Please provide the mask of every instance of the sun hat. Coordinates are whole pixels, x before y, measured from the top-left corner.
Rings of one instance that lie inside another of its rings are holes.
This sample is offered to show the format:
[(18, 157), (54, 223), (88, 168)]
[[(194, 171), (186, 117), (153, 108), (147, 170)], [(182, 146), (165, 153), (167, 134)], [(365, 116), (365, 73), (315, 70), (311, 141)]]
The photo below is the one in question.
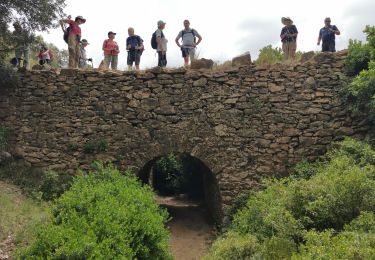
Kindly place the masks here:
[(82, 39), (81, 42), (84, 43), (89, 44), (87, 40), (86, 39)]
[(289, 17), (282, 17), (281, 20), (282, 24), (286, 25), (287, 21), (290, 21), (291, 24), (293, 24), (293, 22), (291, 18)]
[(85, 20), (82, 16), (78, 16), (74, 19), (77, 20), (78, 20), (78, 19), (82, 21), (84, 24), (86, 22), (86, 18)]

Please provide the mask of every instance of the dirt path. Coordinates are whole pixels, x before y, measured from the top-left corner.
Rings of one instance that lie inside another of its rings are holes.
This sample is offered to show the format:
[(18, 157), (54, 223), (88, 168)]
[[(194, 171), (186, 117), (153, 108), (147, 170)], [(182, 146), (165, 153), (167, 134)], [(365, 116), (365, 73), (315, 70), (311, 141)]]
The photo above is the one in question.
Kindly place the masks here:
[(213, 236), (213, 228), (212, 221), (210, 221), (209, 215), (205, 207), (198, 203), (195, 203), (182, 198), (170, 197), (159, 197), (158, 202), (160, 205), (166, 207), (172, 218), (168, 225), (171, 231), (171, 248), (176, 260), (197, 260), (206, 254), (211, 244)]

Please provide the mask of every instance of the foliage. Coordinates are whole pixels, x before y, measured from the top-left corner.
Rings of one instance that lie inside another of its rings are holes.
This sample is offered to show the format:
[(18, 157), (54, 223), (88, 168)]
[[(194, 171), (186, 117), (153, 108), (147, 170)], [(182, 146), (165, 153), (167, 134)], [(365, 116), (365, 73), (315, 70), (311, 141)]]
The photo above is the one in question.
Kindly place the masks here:
[(180, 162), (177, 158), (175, 154), (170, 153), (164, 156), (163, 156), (156, 162), (154, 172), (154, 188), (156, 189), (164, 195), (171, 195), (176, 194), (181, 192), (183, 184), (187, 181), (182, 171), (182, 166)]
[(348, 90), (355, 99), (355, 103), (354, 105), (355, 109), (366, 112), (373, 118), (375, 111), (375, 60), (369, 61), (369, 66), (368, 70), (364, 70), (360, 72), (360, 73), (353, 81), (349, 86)]
[(263, 64), (274, 64), (280, 62), (282, 62), (283, 58), (283, 54), (282, 49), (277, 47), (273, 48), (272, 45), (268, 45), (259, 50), (259, 54), (258, 59), (254, 62), (258, 65)]
[(368, 63), (370, 60), (371, 53), (371, 49), (369, 45), (368, 44), (364, 44), (360, 41), (350, 39), (349, 42), (348, 50), (348, 54), (346, 58), (345, 59), (345, 67), (349, 75), (353, 76), (358, 75), (360, 71), (369, 69), (368, 68)]
[(351, 41), (349, 47), (349, 52), (346, 61), (346, 65), (349, 71), (354, 75), (359, 74), (343, 91), (344, 95), (347, 97), (348, 101), (352, 102), (351, 107), (356, 111), (361, 111), (369, 115), (370, 120), (375, 120), (375, 48), (375, 26), (366, 26), (364, 31), (367, 35), (367, 43), (363, 44), (356, 41)]
[(299, 253), (294, 253), (291, 259), (375, 259), (375, 234), (370, 234), (354, 232), (341, 232), (337, 236), (333, 230), (328, 230), (323, 232), (312, 231), (308, 232), (305, 236), (306, 243), (301, 245), (299, 248)]
[(9, 142), (10, 129), (4, 126), (0, 125), (0, 151), (4, 151), (7, 150)]
[(83, 148), (83, 152), (89, 154), (99, 153), (104, 152), (107, 150), (107, 141), (103, 139), (98, 140), (100, 141), (92, 142), (88, 142), (84, 144)]
[(0, 167), (0, 180), (5, 180), (14, 184), (20, 187), (23, 192), (35, 198), (39, 199), (48, 200), (52, 200), (58, 197), (63, 193), (70, 187), (72, 180), (72, 175), (66, 172), (60, 172), (58, 173), (50, 170), (46, 171), (28, 166), (21, 162), (15, 161), (9, 161)]
[(164, 226), (168, 219), (166, 211), (159, 208), (154, 199), (153, 194), (146, 186), (141, 186), (134, 177), (127, 175), (121, 175), (119, 171), (110, 166), (105, 168), (98, 163), (96, 172), (81, 175), (76, 178), (70, 190), (65, 193), (58, 199), (53, 207), (52, 223), (38, 228), (37, 239), (30, 247), (19, 254), (21, 259), (37, 258), (58, 259), (172, 259), (168, 246), (168, 232)]
[(53, 22), (63, 16), (63, 10), (65, 6), (65, 0), (26, 0), (22, 1), (6, 0), (2, 0), (0, 3), (0, 13), (2, 14), (0, 17), (0, 33), (6, 32), (8, 24), (13, 22), (18, 21), (29, 31), (44, 31), (54, 26)]
[(227, 232), (224, 236), (217, 239), (212, 246), (208, 255), (202, 259), (207, 260), (217, 260), (240, 259), (250, 259), (255, 256), (259, 249), (259, 245), (256, 238), (251, 235), (240, 235), (234, 232)]
[[(264, 189), (249, 196), (245, 205), (235, 214), (228, 232), (240, 237), (251, 236), (255, 237), (259, 245), (255, 254), (267, 259), (311, 259), (315, 258), (336, 259), (354, 259), (353, 256), (357, 254), (363, 259), (373, 258), (374, 253), (372, 249), (375, 236), (375, 203), (375, 151), (366, 143), (348, 138), (336, 145), (336, 148), (329, 152), (318, 162), (303, 162), (296, 167), (295, 174), (287, 178), (266, 180), (264, 184)], [(225, 244), (226, 237), (224, 233), (220, 243)], [(235, 248), (241, 243), (234, 241), (227, 243), (240, 243), (231, 246)], [(361, 238), (363, 234), (369, 241)]]

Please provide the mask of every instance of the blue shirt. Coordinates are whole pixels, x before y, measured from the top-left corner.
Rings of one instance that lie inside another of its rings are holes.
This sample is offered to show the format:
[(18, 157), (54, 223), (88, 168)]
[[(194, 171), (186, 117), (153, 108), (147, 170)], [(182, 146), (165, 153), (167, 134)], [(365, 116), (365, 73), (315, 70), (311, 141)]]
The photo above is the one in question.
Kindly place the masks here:
[(331, 32), (328, 30), (329, 28), (334, 30), (336, 31), (339, 29), (334, 25), (329, 25), (331, 26), (321, 28), (319, 32), (319, 36), (322, 40), (323, 42), (334, 41), (335, 41), (335, 33)]
[(130, 50), (134, 50), (137, 46), (140, 46), (143, 41), (140, 37), (141, 36), (135, 35), (128, 37), (126, 41), (126, 46), (131, 45), (131, 46)]

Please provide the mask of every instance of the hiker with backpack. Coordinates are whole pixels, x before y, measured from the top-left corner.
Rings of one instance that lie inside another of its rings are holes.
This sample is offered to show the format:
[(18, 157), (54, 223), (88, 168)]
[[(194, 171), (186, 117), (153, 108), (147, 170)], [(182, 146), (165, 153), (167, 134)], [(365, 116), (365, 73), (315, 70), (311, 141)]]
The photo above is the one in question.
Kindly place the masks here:
[(294, 60), (296, 51), (296, 41), (298, 33), (298, 31), (295, 25), (293, 25), (293, 21), (288, 17), (282, 17), (281, 20), (282, 24), (285, 25), (282, 29), (280, 35), (282, 43), (282, 49), (284, 53), (284, 58), (285, 60), (290, 59)]
[(160, 19), (157, 23), (158, 28), (153, 34), (151, 40), (151, 44), (152, 48), (157, 50), (158, 56), (158, 66), (161, 67), (166, 67), (167, 63), (166, 50), (167, 52), (167, 44), (168, 40), (165, 37), (163, 33), (164, 28), (166, 23), (161, 20)]
[(128, 52), (127, 63), (128, 67), (128, 71), (132, 69), (133, 62), (135, 65), (136, 70), (139, 70), (140, 59), (143, 51), (144, 49), (143, 41), (140, 36), (134, 34), (134, 28), (130, 27), (128, 29), (128, 34), (129, 36), (126, 41), (126, 48)]
[(87, 21), (81, 16), (77, 16), (74, 21), (69, 18), (60, 20), (60, 24), (63, 29), (63, 24), (69, 24), (69, 26), (64, 32), (64, 40), (68, 43), (69, 57), (69, 68), (77, 68), (79, 64), (80, 51), (80, 47), (79, 45), (81, 38), (81, 30), (80, 25), (85, 23)]
[[(176, 44), (181, 48), (182, 56), (184, 59), (184, 65), (186, 68), (189, 64), (189, 56), (191, 61), (195, 58), (195, 50), (197, 45), (202, 41), (202, 37), (201, 36), (195, 29), (191, 29), (189, 20), (184, 20), (183, 25), (184, 25), (184, 29), (180, 31), (175, 40)], [(182, 40), (182, 46), (179, 42), (180, 37)], [(198, 38), (198, 41), (196, 41), (196, 38)]]
[(32, 41), (34, 41), (34, 35), (29, 32), (25, 29), (24, 29), (20, 23), (21, 22), (15, 21), (17, 22), (13, 23), (14, 30), (12, 34), (12, 39), (15, 45), (15, 58), (13, 58), (11, 63), (16, 67), (20, 68), (21, 66), (21, 62), (23, 59), (23, 66), (24, 68), (28, 68), (29, 62), (29, 46)]
[(317, 41), (317, 45), (320, 45), (321, 40), (322, 42), (322, 52), (335, 52), (335, 35), (340, 35), (340, 31), (339, 30), (335, 25), (331, 25), (331, 19), (328, 17), (324, 19), (325, 26), (319, 30), (319, 36)]
[(118, 58), (119, 51), (119, 47), (116, 41), (114, 41), (114, 40), (116, 33), (115, 33), (111, 31), (109, 32), (108, 33), (108, 39), (106, 39), (103, 43), (102, 49), (104, 52), (104, 69), (108, 69), (111, 64), (112, 71), (113, 70), (117, 70)]

